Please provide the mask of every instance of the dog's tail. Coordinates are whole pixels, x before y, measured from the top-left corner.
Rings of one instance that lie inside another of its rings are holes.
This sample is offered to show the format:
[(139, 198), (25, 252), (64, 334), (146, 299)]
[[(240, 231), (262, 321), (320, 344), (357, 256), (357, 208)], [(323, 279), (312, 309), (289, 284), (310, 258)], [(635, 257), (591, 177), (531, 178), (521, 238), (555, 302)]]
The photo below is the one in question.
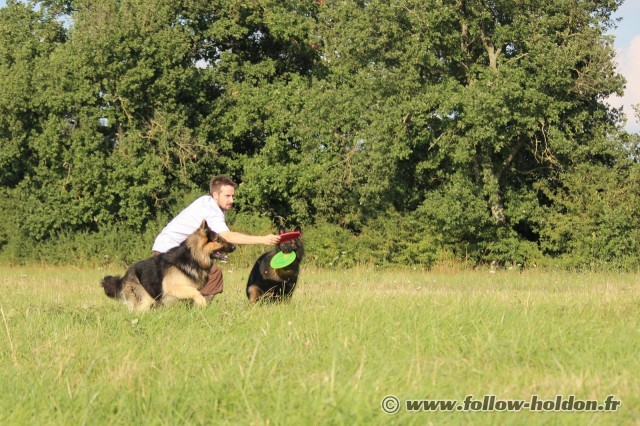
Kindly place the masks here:
[(111, 298), (118, 298), (121, 292), (122, 288), (122, 278), (118, 276), (106, 276), (102, 279), (101, 284), (106, 295)]

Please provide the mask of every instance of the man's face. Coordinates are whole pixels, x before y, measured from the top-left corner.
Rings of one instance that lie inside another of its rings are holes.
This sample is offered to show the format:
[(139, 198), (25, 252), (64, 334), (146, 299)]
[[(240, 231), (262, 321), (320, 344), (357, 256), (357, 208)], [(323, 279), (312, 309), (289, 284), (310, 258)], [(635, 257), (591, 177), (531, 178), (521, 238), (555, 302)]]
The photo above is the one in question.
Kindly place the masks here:
[(233, 204), (233, 200), (235, 192), (235, 188), (229, 185), (225, 185), (220, 187), (219, 191), (212, 194), (214, 199), (218, 205), (223, 211), (227, 211), (231, 209)]

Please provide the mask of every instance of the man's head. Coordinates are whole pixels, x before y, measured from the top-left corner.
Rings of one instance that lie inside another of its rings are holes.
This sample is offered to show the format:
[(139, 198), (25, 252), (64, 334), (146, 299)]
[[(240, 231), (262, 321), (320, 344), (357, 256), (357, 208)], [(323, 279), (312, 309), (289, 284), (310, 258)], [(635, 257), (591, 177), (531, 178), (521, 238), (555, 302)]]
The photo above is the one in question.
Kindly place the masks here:
[(229, 178), (225, 176), (214, 176), (210, 182), (210, 193), (218, 205), (223, 211), (227, 211), (231, 209), (237, 184)]

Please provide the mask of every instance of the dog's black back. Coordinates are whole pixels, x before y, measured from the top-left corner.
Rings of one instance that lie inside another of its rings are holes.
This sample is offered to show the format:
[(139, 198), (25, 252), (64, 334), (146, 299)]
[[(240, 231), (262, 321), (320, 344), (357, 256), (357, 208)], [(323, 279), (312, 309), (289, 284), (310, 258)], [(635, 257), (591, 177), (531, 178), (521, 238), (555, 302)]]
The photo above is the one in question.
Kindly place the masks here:
[[(293, 240), (279, 244), (272, 250), (261, 255), (254, 264), (249, 276), (246, 289), (246, 293), (251, 303), (255, 303), (260, 299), (264, 297), (272, 301), (280, 301), (289, 299), (294, 291), (297, 284), (300, 268), (300, 263), (304, 255), (304, 251), (302, 238), (301, 236)], [(296, 257), (293, 263), (283, 268), (275, 269), (270, 266), (271, 259), (281, 251), (285, 253), (296, 252)], [(300, 232), (300, 227), (296, 227), (295, 230)], [(283, 231), (281, 228), (280, 232), (282, 235)]]
[(158, 300), (163, 293), (163, 289), (162, 282), (169, 268), (177, 268), (195, 282), (202, 282), (207, 275), (207, 271), (199, 267), (194, 260), (188, 247), (184, 243), (179, 246), (173, 248), (166, 252), (138, 262), (131, 266), (131, 268), (127, 271), (127, 275), (132, 275), (136, 277), (140, 283), (153, 299)]

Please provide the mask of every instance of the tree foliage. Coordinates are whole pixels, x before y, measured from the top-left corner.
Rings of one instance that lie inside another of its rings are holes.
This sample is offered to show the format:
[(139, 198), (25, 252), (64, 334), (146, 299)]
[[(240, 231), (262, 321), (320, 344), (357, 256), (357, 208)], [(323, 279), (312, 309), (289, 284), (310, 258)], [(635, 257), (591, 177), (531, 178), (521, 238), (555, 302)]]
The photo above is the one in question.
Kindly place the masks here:
[[(611, 93), (622, 93), (624, 79), (615, 72), (612, 39), (606, 35), (620, 1), (395, 0), (351, 1), (124, 0), (116, 2), (89, 0), (48, 0), (27, 5), (11, 0), (0, 11), (0, 144), (2, 206), (5, 223), (0, 230), (0, 248), (15, 257), (28, 256), (25, 241), (49, 245), (61, 236), (110, 240), (113, 234), (151, 236), (198, 191), (206, 191), (210, 175), (225, 173), (239, 182), (238, 213), (245, 218), (265, 217), (274, 225), (302, 224), (315, 231), (311, 244), (319, 264), (349, 265), (362, 262), (429, 265), (441, 257), (487, 262), (531, 264), (554, 258), (582, 267), (588, 257), (631, 268), (639, 243), (637, 232), (638, 203), (620, 203), (620, 195), (635, 200), (637, 138), (621, 131), (621, 113), (603, 102)], [(337, 250), (326, 245), (335, 237)]]

